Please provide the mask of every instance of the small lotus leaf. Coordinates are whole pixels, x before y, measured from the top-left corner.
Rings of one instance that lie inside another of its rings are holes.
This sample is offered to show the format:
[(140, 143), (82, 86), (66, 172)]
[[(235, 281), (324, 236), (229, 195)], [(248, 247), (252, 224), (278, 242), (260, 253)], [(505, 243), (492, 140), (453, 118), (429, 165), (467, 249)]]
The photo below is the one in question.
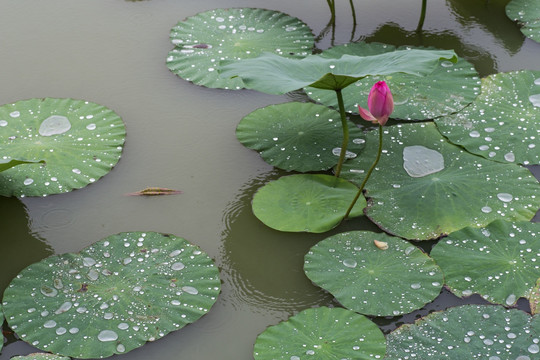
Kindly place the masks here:
[[(383, 153), (379, 163), (366, 185), (366, 194), (369, 199), (366, 215), (383, 229), (388, 232), (407, 239), (425, 240), (439, 237), (468, 226), (483, 227), (496, 219), (503, 219), (509, 221), (530, 221), (540, 206), (540, 185), (528, 170), (515, 164), (505, 164), (492, 161), (469, 153), (445, 140), (440, 134), (433, 123), (408, 123), (384, 127), (383, 146)], [(364, 151), (361, 156), (345, 162), (341, 175), (358, 184), (364, 179), (364, 172), (373, 164), (376, 153)], [(373, 149), (378, 147), (378, 131), (372, 131), (366, 134), (366, 149)]]
[(10, 359), (11, 360), (70, 360), (70, 358), (68, 357), (63, 356), (54, 354), (46, 353), (33, 353), (28, 355), (22, 356), (15, 356)]
[[(479, 93), (480, 83), (477, 73), (472, 64), (459, 57), (457, 64), (447, 60), (440, 60), (438, 65), (431, 73), (421, 77), (403, 73), (395, 73), (384, 76), (368, 76), (343, 90), (344, 105), (346, 110), (358, 114), (358, 105), (367, 108), (367, 99), (372, 86), (375, 82), (383, 80), (387, 83), (392, 92), (394, 100), (394, 111), (391, 117), (400, 119), (415, 120), (429, 119), (459, 111), (474, 100)], [(320, 56), (337, 59), (345, 54), (365, 56), (374, 55), (405, 49), (405, 47), (395, 48), (394, 46), (380, 43), (368, 43), (360, 42), (336, 46), (324, 51)], [(325, 105), (337, 108), (336, 96), (326, 91), (314, 88), (307, 88), (306, 93), (313, 99)]]
[(0, 159), (0, 172), (4, 171), (15, 166), (23, 164), (42, 163), (44, 163), (44, 161), (34, 160), (30, 160), (10, 159)]
[[(300, 174), (282, 177), (265, 185), (255, 195), (251, 206), (256, 217), (269, 227), (280, 231), (321, 233), (331, 229), (340, 223), (358, 191), (357, 187), (348, 181), (334, 176), (319, 174)], [(361, 197), (350, 212), (350, 218), (362, 215), (365, 204), (365, 198)]]
[(125, 138), (125, 127), (120, 117), (111, 110), (101, 105), (81, 100), (47, 98), (23, 100), (12, 104), (0, 106), (0, 153), (10, 159), (20, 159), (42, 161), (45, 163), (27, 164), (14, 167), (0, 173), (0, 196), (42, 196), (50, 194), (62, 193), (81, 188), (97, 180), (109, 172), (120, 158)]
[(257, 337), (254, 348), (254, 359), (259, 360), (298, 360), (302, 359), (325, 360), (356, 359), (362, 360), (369, 359), (380, 359), (385, 355), (386, 343), (384, 336), (377, 326), (364, 316), (342, 308), (334, 308), (320, 307), (305, 310), (276, 325), (269, 327)]
[(525, 70), (506, 73), (498, 73), (482, 79), (482, 90), (480, 96), (468, 107), (454, 115), (436, 119), (436, 123), (440, 131), (452, 142), (464, 147), (470, 152), (496, 161), (534, 165), (540, 164), (540, 147), (538, 143), (538, 137), (540, 133), (540, 71), (532, 71)]
[[(285, 104), (273, 105), (256, 110), (242, 119), (237, 128), (236, 133), (238, 140), (246, 147), (258, 151), (262, 158), (269, 164), (285, 170), (303, 172), (327, 170), (336, 165), (338, 161), (343, 137), (339, 112), (311, 103), (290, 102)], [(365, 142), (363, 132), (353, 123), (349, 121), (349, 136), (348, 157), (354, 157), (362, 149)]]
[(305, 257), (304, 270), (307, 276), (317, 285), (330, 292), (346, 308), (362, 314), (380, 316), (395, 316), (416, 310), (435, 299), (439, 294), (443, 285), (443, 276), (441, 270), (432, 259), (415, 246), (404, 240), (383, 234), (364, 231), (355, 231), (335, 235), (325, 239), (312, 247)]
[(249, 8), (238, 8), (236, 9), (216, 9), (197, 14), (182, 21), (172, 28), (170, 34), (171, 41), (176, 47), (168, 53), (167, 66), (174, 73), (180, 77), (196, 84), (212, 88), (239, 89), (244, 87), (241, 79), (231, 79), (219, 78), (218, 71), (220, 61), (227, 59), (237, 60), (255, 57), (264, 52), (272, 52), (280, 56), (293, 57), (303, 57), (311, 53), (315, 39), (308, 26), (298, 19), (277, 11)]
[(539, 347), (539, 339), (538, 326), (535, 332), (533, 321), (539, 322), (522, 311), (514, 309), (508, 310), (500, 306), (480, 305), (465, 305), (430, 314), (412, 324), (405, 325), (390, 333), (387, 337), (387, 353), (385, 359), (389, 360), (408, 359), (454, 359), (465, 359), (500, 360), (506, 359), (525, 360), (538, 359)]
[(78, 358), (99, 358), (127, 352), (164, 336), (168, 333), (195, 321), (205, 314), (215, 302), (220, 290), (219, 273), (212, 260), (196, 246), (183, 239), (170, 235), (151, 232), (133, 232), (112, 235), (84, 249), (79, 253), (71, 253), (49, 257), (24, 269), (10, 284), (4, 294), (3, 304), (8, 324), (23, 340), (42, 350)]
[(401, 72), (421, 76), (431, 73), (437, 65), (440, 59), (458, 61), (454, 51), (417, 50), (413, 49), (392, 52), (369, 56), (354, 56), (345, 54), (340, 59), (330, 59), (317, 55), (311, 55), (301, 59), (291, 59), (268, 53), (255, 58), (238, 61), (224, 61), (220, 70), (221, 77), (228, 78), (237, 76), (241, 77), (247, 88), (270, 94), (282, 94), (309, 86), (329, 90), (340, 90), (368, 75), (386, 75)]
[(449, 288), (458, 296), (466, 296), (477, 293), (490, 302), (511, 306), (515, 304), (520, 296), (530, 299), (533, 295), (537, 280), (540, 279), (540, 268), (538, 264), (540, 244), (540, 223), (523, 222), (512, 223), (501, 220), (497, 220), (482, 228), (474, 228), (468, 227), (452, 233), (433, 248), (431, 255), (444, 272), (445, 281)]
[(536, 0), (512, 0), (507, 5), (505, 10), (508, 17), (514, 21), (517, 21), (521, 27), (521, 32), (527, 37), (537, 42), (540, 42), (540, 3)]

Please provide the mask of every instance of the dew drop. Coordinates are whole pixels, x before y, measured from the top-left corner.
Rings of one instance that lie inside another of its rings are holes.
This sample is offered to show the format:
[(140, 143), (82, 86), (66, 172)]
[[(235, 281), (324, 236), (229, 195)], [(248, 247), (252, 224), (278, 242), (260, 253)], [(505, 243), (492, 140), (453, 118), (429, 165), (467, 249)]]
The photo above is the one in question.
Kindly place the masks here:
[(92, 258), (88, 257), (84, 257), (86, 258), (83, 258), (83, 265), (88, 267), (92, 266), (96, 264), (96, 261)]
[(117, 333), (111, 330), (102, 330), (98, 335), (98, 340), (105, 342), (114, 341), (118, 339), (118, 337)]
[[(348, 159), (352, 159), (357, 157), (357, 154), (353, 152), (347, 151), (346, 150), (345, 158)], [(337, 147), (333, 149), (332, 150), (332, 154), (336, 156), (340, 156), (341, 150), (341, 148)]]
[(442, 63), (441, 61), (441, 66), (444, 67), (451, 67), (455, 64), (453, 62), (449, 61), (443, 61)]
[(47, 320), (49, 321), (45, 322), (43, 326), (46, 328), (53, 328), (58, 324), (53, 320)]
[(419, 289), (421, 288), (421, 284), (417, 283), (413, 283), (415, 284), (411, 284), (411, 288), (414, 289)]
[(88, 124), (86, 127), (86, 129), (91, 130), (95, 130), (96, 128), (96, 124), (94, 123), (90, 123), (92, 124)]
[(67, 331), (67, 329), (63, 327), (60, 327), (56, 329), (56, 334), (58, 335), (62, 335), (66, 333)]
[(481, 211), (484, 213), (490, 213), (492, 210), (492, 208), (488, 206), (483, 206), (485, 207), (482, 207)]
[(70, 302), (64, 302), (55, 312), (56, 315), (66, 312), (71, 309), (72, 305), (72, 303)]
[(539, 353), (540, 352), (540, 348), (539, 345), (535, 344), (533, 344), (528, 347), (528, 351), (533, 354)]
[(182, 263), (181, 262), (177, 262), (177, 263), (172, 264), (171, 268), (174, 270), (181, 270), (185, 268), (185, 265)]
[(536, 79), (535, 78), (534, 84), (536, 85), (540, 85), (540, 78)]
[(504, 158), (506, 161), (513, 162), (515, 161), (515, 157), (514, 153), (510, 152), (504, 155)]
[(75, 327), (69, 329), (70, 334), (75, 334), (79, 332), (79, 329)]
[(24, 180), (23, 183), (25, 185), (29, 185), (33, 183), (35, 181), (31, 178), (28, 178)]
[(357, 266), (357, 262), (355, 260), (351, 259), (346, 259), (342, 261), (343, 265), (350, 268), (355, 268)]
[(49, 297), (53, 297), (57, 295), (58, 293), (57, 289), (49, 287), (50, 286), (43, 285), (41, 288), (41, 293), (46, 296)]
[(183, 289), (182, 290), (187, 293), (194, 295), (198, 294), (198, 290), (196, 288), (189, 286), (185, 286), (181, 288)]
[(122, 353), (126, 351), (124, 350), (126, 350), (124, 345), (122, 344), (118, 344), (116, 348), (117, 352)]
[(97, 270), (93, 269), (92, 269), (88, 272), (87, 276), (89, 280), (94, 281), (98, 279), (99, 277), (99, 272)]
[(469, 134), (470, 137), (476, 138), (480, 137), (480, 133), (477, 131), (471, 131)]
[(516, 295), (512, 294), (510, 294), (506, 299), (505, 301), (508, 306), (509, 304), (509, 306), (515, 303), (516, 301)]
[(351, 141), (355, 144), (364, 144), (366, 142), (365, 139), (360, 138), (356, 138)]
[(423, 177), (440, 171), (444, 169), (444, 158), (440, 152), (418, 145), (405, 147), (403, 150), (403, 166), (410, 177)]
[(540, 107), (540, 94), (537, 94), (529, 96), (529, 100), (532, 104), (532, 105), (536, 107)]
[(52, 115), (43, 121), (40, 126), (39, 130), (39, 134), (43, 136), (50, 136), (62, 134), (70, 130), (71, 128), (71, 124), (67, 117), (58, 115)]
[(180, 254), (183, 251), (176, 249), (178, 250), (175, 250), (170, 253), (169, 252), (169, 257), (174, 257)]
[(5, 120), (0, 120), (0, 127), (4, 127), (8, 125), (8, 122)]
[(509, 202), (513, 200), (513, 196), (511, 194), (507, 193), (498, 193), (497, 196), (498, 199), (504, 202)]
[(14, 111), (9, 114), (12, 118), (16, 118), (20, 116), (20, 112), (18, 111)]

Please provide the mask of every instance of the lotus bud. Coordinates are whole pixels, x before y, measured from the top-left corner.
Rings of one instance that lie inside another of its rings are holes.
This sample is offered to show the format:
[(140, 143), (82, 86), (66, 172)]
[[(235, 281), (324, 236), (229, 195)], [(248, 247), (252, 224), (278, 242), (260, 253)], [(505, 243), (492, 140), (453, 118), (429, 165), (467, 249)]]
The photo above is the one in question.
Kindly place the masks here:
[(384, 126), (394, 109), (393, 97), (391, 92), (385, 81), (379, 81), (373, 85), (368, 97), (368, 110), (358, 106), (360, 116), (365, 120)]
[(388, 249), (388, 245), (387, 243), (382, 241), (374, 240), (374, 243), (376, 247), (382, 250), (386, 250)]

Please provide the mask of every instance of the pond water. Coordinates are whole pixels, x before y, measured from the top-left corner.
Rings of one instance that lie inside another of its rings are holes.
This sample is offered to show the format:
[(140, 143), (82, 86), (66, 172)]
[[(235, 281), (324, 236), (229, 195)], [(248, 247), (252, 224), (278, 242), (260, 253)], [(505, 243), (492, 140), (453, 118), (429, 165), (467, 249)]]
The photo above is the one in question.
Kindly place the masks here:
[[(236, 140), (235, 129), (241, 118), (258, 108), (291, 100), (292, 96), (273, 96), (251, 91), (228, 91), (199, 87), (177, 77), (166, 68), (165, 61), (170, 50), (169, 31), (177, 22), (202, 11), (226, 7), (258, 7), (278, 10), (299, 18), (310, 26), (316, 35), (320, 35), (331, 17), (325, 0), (185, 0), (111, 1), (49, 0), (45, 2), (19, 0), (1, 2), (0, 43), (0, 104), (31, 98), (50, 97), (84, 99), (109, 107), (122, 117), (127, 129), (126, 145), (121, 160), (111, 173), (88, 187), (71, 193), (43, 198), (0, 198), (0, 294), (16, 274), (26, 266), (52, 254), (75, 252), (107, 236), (124, 231), (155, 231), (174, 234), (198, 245), (218, 263), (223, 281), (222, 293), (211, 311), (197, 322), (118, 358), (127, 359), (251, 359), (255, 337), (267, 327), (311, 306), (335, 304), (330, 296), (311, 284), (302, 271), (303, 256), (312, 245), (329, 235), (281, 233), (267, 228), (252, 215), (250, 204), (254, 190), (281, 175)], [(497, 72), (521, 69), (540, 70), (540, 44), (525, 38), (503, 12), (507, 1), (429, 0), (422, 36), (415, 32), (420, 14), (421, 0), (373, 0), (355, 1), (358, 25), (354, 30), (348, 1), (338, 0), (335, 34), (325, 32), (316, 46), (321, 49), (359, 39), (389, 43), (433, 46), (452, 49), (473, 63), (482, 76)], [(425, 309), (400, 318), (376, 320), (385, 331), (433, 310), (466, 303), (445, 292)], [(124, 195), (150, 186), (166, 187), (183, 191), (181, 195), (145, 198)], [(36, 350), (10, 335), (1, 355), (0, 360)], [(355, 229), (378, 230), (366, 220), (353, 220), (331, 233)], [(468, 302), (481, 302), (473, 296)]]

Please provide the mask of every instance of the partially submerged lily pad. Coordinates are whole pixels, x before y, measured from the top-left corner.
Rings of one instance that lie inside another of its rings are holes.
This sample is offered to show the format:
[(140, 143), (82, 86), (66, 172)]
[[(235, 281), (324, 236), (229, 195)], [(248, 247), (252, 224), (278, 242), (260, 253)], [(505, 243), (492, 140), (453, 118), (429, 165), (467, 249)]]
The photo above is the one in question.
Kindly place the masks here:
[(54, 354), (46, 353), (33, 353), (28, 355), (22, 356), (15, 356), (10, 359), (11, 360), (70, 360), (70, 358), (68, 357), (63, 356)]
[[(367, 108), (365, 102), (374, 83), (383, 80), (387, 83), (393, 94), (394, 104), (393, 118), (412, 120), (430, 119), (459, 111), (474, 100), (479, 93), (480, 83), (479, 77), (473, 65), (459, 57), (457, 63), (442, 59), (431, 73), (421, 76), (417, 76), (404, 73), (395, 73), (382, 76), (368, 76), (360, 80), (343, 90), (344, 105), (347, 111), (358, 114), (358, 105)], [(336, 46), (322, 52), (321, 57), (338, 59), (345, 54), (351, 55), (368, 56), (392, 52), (398, 50), (405, 50), (411, 47), (400, 47), (379, 43), (368, 43), (361, 42)], [(330, 92), (314, 88), (305, 88), (307, 94), (313, 99), (325, 105), (337, 108), (336, 96)]]
[(269, 327), (257, 337), (254, 348), (254, 359), (259, 360), (296, 360), (305, 359), (322, 360), (345, 359), (380, 359), (385, 355), (386, 343), (384, 336), (377, 326), (364, 316), (342, 308), (335, 308), (319, 307), (305, 310), (276, 325)]
[(111, 110), (101, 105), (81, 100), (47, 98), (23, 100), (12, 104), (0, 106), (0, 153), (4, 155), (4, 160), (21, 159), (45, 163), (27, 164), (13, 167), (0, 173), (0, 196), (42, 196), (51, 194), (62, 193), (81, 188), (97, 180), (109, 172), (120, 158), (125, 138), (125, 127), (119, 116)]
[(130, 351), (195, 321), (205, 314), (215, 302), (220, 290), (220, 283), (218, 271), (212, 260), (196, 246), (181, 238), (166, 234), (133, 232), (112, 235), (84, 249), (79, 253), (71, 253), (49, 257), (24, 269), (11, 283), (4, 293), (3, 305), (8, 323), (21, 339), (42, 350), (78, 358), (92, 358), (105, 357)]
[(237, 60), (255, 57), (265, 52), (269, 52), (286, 57), (303, 57), (311, 53), (314, 43), (314, 38), (309, 27), (298, 19), (277, 11), (251, 8), (239, 8), (235, 9), (216, 9), (194, 15), (180, 22), (171, 29), (170, 36), (172, 43), (176, 46), (169, 54), (167, 58), (167, 66), (174, 73), (184, 79), (199, 85), (214, 88), (239, 89), (244, 87), (241, 79), (233, 79), (219, 78), (218, 71), (220, 61), (228, 59)]
[(166, 188), (156, 187), (149, 187), (142, 190), (135, 192), (126, 194), (132, 196), (151, 196), (168, 195), (172, 195), (181, 194), (182, 192), (183, 191)]
[(508, 17), (514, 21), (517, 21), (521, 28), (522, 33), (529, 38), (537, 42), (540, 42), (540, 3), (536, 0), (512, 0), (507, 5), (505, 9)]
[(540, 277), (540, 268), (537, 262), (540, 258), (540, 224), (528, 222), (511, 223), (502, 220), (498, 220), (482, 228), (474, 228), (468, 227), (452, 233), (433, 248), (431, 255), (444, 272), (445, 281), (449, 288), (458, 296), (468, 296), (474, 293), (479, 294), (488, 301), (508, 306), (514, 305), (521, 296), (530, 299), (534, 296), (534, 291), (537, 281)]
[[(366, 185), (366, 195), (370, 200), (365, 214), (384, 230), (395, 235), (409, 239), (425, 240), (439, 237), (468, 226), (483, 227), (496, 219), (503, 219), (507, 221), (529, 221), (540, 207), (540, 185), (528, 170), (514, 164), (504, 164), (492, 161), (473, 155), (450, 143), (441, 136), (433, 123), (411, 123), (384, 127), (383, 153), (379, 163)], [(347, 161), (343, 167), (342, 176), (358, 184), (364, 179), (364, 173), (372, 164), (377, 153), (364, 151), (361, 156)], [(378, 145), (378, 131), (373, 131), (366, 134), (366, 149), (375, 149)]]
[[(252, 204), (252, 208), (256, 217), (268, 226), (276, 230), (292, 232), (306, 232), (319, 233), (327, 231), (338, 225), (344, 217), (345, 213), (358, 191), (357, 187), (348, 181), (334, 176), (319, 174), (300, 174), (282, 177), (265, 185), (255, 194)], [(363, 214), (363, 209), (366, 204), (362, 197), (355, 205), (350, 213), (350, 217), (355, 217)]]
[[(244, 117), (237, 127), (236, 134), (238, 139), (244, 146), (257, 151), (265, 161), (271, 165), (285, 170), (302, 172), (327, 170), (337, 164), (343, 137), (341, 129), (340, 113), (323, 106), (309, 103), (290, 102), (285, 104), (273, 105), (257, 110)], [(363, 132), (353, 123), (349, 121), (350, 141), (347, 155), (354, 158), (362, 148), (365, 142)]]
[(307, 276), (317, 285), (330, 292), (346, 308), (362, 314), (380, 316), (395, 316), (411, 312), (422, 307), (436, 298), (439, 294), (443, 285), (443, 275), (441, 270), (430, 257), (415, 246), (404, 240), (383, 234), (364, 231), (355, 231), (335, 235), (325, 239), (312, 247), (305, 257), (304, 270)]
[(480, 95), (471, 105), (455, 115), (444, 117), (436, 120), (437, 127), (450, 141), (464, 147), (470, 152), (497, 161), (533, 165), (540, 164), (540, 145), (538, 141), (540, 130), (540, 71), (532, 71), (524, 70), (505, 73), (498, 73), (482, 79), (482, 90)]
[(525, 360), (537, 359), (539, 351), (539, 328), (534, 326), (534, 322), (538, 323), (538, 316), (532, 318), (524, 312), (516, 309), (508, 310), (500, 306), (480, 305), (466, 305), (430, 314), (412, 324), (404, 325), (391, 333), (387, 337), (387, 353), (385, 359), (391, 360), (406, 359), (467, 359), (500, 360), (506, 359)]

